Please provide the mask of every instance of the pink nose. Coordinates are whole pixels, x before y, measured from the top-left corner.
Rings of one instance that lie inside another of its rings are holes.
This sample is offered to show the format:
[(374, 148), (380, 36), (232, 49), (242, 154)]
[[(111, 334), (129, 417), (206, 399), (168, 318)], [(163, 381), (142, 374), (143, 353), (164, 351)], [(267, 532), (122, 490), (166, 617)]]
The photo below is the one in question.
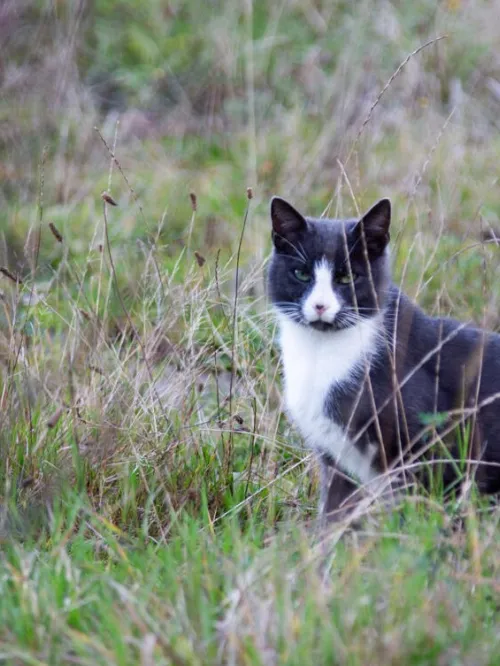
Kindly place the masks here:
[(318, 315), (322, 315), (326, 310), (326, 307), (322, 304), (317, 304), (314, 306)]

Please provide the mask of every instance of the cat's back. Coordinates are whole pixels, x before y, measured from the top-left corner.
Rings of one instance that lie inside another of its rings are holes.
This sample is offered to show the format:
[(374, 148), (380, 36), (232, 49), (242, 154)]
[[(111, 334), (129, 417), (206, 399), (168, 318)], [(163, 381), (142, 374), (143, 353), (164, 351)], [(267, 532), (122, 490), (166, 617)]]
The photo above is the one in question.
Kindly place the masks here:
[(396, 362), (400, 370), (401, 377), (410, 379), (405, 387), (415, 402), (415, 388), (422, 388), (426, 376), (428, 386), (435, 385), (437, 376), (439, 376), (439, 387), (443, 394), (449, 396), (450, 403), (456, 404), (457, 396), (465, 391), (465, 398), (484, 399), (496, 392), (500, 392), (500, 334), (450, 317), (433, 317), (426, 314), (412, 303), (405, 295), (401, 294), (397, 309), (397, 318), (394, 317), (395, 307), (388, 317), (393, 321), (397, 320), (396, 330), (392, 337), (396, 342)]

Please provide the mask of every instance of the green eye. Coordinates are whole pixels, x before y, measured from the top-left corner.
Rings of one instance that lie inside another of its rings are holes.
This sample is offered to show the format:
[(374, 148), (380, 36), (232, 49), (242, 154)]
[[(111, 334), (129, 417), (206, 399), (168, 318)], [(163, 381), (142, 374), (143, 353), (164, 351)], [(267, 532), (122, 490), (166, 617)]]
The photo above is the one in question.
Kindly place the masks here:
[(338, 276), (337, 275), (336, 281), (341, 284), (345, 284), (343, 285), (349, 284), (357, 279), (357, 275), (355, 273), (351, 273), (351, 274), (346, 273)]
[(308, 282), (311, 280), (311, 276), (308, 272), (297, 269), (295, 271), (294, 269), (294, 274), (297, 279), (302, 282)]

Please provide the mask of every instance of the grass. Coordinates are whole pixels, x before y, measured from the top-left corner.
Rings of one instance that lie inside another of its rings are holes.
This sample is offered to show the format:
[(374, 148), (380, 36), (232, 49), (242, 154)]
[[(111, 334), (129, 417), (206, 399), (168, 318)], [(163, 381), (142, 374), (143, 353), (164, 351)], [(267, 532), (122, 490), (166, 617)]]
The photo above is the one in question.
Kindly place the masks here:
[[(445, 505), (438, 487), (428, 496), (410, 495), (396, 511), (369, 513), (361, 529), (339, 526), (326, 536), (315, 530), (318, 477), (314, 463), (283, 414), (275, 324), (265, 295), (265, 265), (270, 249), (268, 199), (279, 193), (310, 214), (352, 215), (381, 196), (391, 196), (395, 212), (392, 246), (395, 279), (425, 308), (499, 329), (498, 247), (483, 238), (498, 229), (497, 164), (498, 36), (493, 19), (499, 2), (391, 3), (228, 3), (98, 2), (78, 5), (24, 1), (3, 3), (0, 27), (6, 57), (0, 96), (0, 265), (9, 271), (0, 275), (0, 659), (7, 664), (463, 664), (484, 665), (498, 662), (499, 548), (497, 507), (472, 494)], [(411, 52), (444, 33), (447, 37), (414, 54), (386, 88), (386, 84)], [(108, 192), (119, 205), (105, 203), (101, 192)]]

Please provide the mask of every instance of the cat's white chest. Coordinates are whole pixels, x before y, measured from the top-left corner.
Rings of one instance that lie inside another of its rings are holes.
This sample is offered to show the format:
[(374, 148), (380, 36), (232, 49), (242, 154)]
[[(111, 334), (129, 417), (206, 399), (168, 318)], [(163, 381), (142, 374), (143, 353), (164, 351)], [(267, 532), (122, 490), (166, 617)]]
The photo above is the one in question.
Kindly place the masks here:
[(307, 445), (318, 452), (330, 454), (342, 468), (366, 482), (374, 478), (377, 474), (372, 470), (373, 450), (363, 454), (349, 440), (342, 426), (327, 416), (325, 412), (325, 402), (332, 387), (341, 382), (348, 381), (361, 370), (375, 348), (379, 321), (373, 318), (364, 320), (357, 326), (333, 333), (324, 333), (298, 324), (280, 315), (280, 334), (285, 385), (285, 399), (287, 411), (300, 431)]

